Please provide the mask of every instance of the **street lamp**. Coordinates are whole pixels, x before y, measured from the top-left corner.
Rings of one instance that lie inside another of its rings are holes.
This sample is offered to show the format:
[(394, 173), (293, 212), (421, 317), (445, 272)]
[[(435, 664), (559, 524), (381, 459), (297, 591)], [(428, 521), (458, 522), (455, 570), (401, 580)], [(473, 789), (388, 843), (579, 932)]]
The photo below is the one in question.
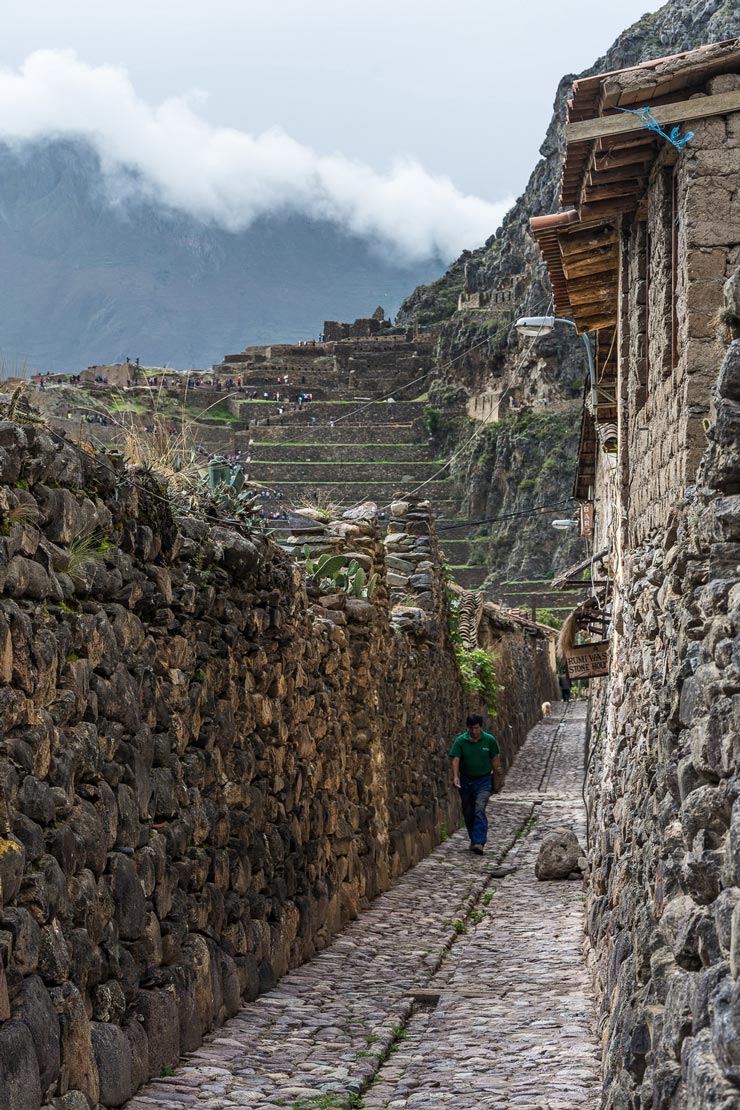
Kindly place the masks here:
[(576, 519), (557, 519), (551, 522), (551, 526), (556, 529), (565, 531), (578, 526), (580, 522)]
[[(514, 327), (520, 335), (534, 338), (548, 333), (553, 329), (555, 324), (560, 323), (576, 328), (575, 322), (571, 319), (552, 316), (533, 316), (529, 317), (521, 317), (515, 322)], [(583, 333), (581, 337), (586, 348), (590, 379), (592, 412), (596, 415), (596, 382), (595, 367), (591, 343), (587, 334)]]

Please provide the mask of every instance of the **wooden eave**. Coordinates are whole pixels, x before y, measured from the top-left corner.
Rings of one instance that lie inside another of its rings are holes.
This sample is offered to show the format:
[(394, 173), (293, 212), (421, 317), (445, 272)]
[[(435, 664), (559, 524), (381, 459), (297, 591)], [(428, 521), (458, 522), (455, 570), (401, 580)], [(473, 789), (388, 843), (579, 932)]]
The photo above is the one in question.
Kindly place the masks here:
[(596, 563), (600, 563), (609, 553), (609, 549), (605, 548), (597, 553), (568, 568), (552, 580), (549, 588), (558, 590), (575, 589), (582, 590), (584, 586), (592, 584), (590, 578), (586, 580), (580, 577), (586, 569), (590, 570)]
[(740, 38), (575, 82), (566, 129), (567, 150), (561, 185), (561, 205), (569, 211), (551, 217), (534, 217), (531, 228), (542, 252), (552, 284), (556, 313), (571, 316), (580, 332), (613, 328), (616, 322), (619, 255), (618, 237), (621, 218), (639, 214), (655, 157), (667, 141), (644, 127), (640, 118), (618, 108), (638, 109), (647, 106), (667, 125), (740, 109), (740, 90), (704, 96), (705, 81), (718, 74), (740, 72)]
[(645, 129), (640, 118), (629, 113), (648, 107), (666, 128), (714, 115), (740, 110), (740, 92), (734, 91), (706, 96), (704, 92), (707, 80), (720, 74), (740, 72), (740, 39), (734, 39), (611, 73), (597, 75), (574, 82), (566, 130), (567, 153), (561, 185), (561, 206), (578, 208), (582, 219), (595, 215), (597, 204), (605, 215), (613, 202), (614, 214), (635, 211), (645, 190), (655, 152), (665, 140)]
[(648, 87), (654, 103), (664, 96), (676, 95), (697, 82), (697, 77), (704, 81), (723, 72), (731, 72), (740, 54), (740, 39), (730, 39), (674, 55), (648, 61), (628, 68), (593, 75), (574, 82), (572, 96), (569, 102), (569, 122), (577, 122), (597, 116), (602, 105), (603, 87), (610, 89), (615, 85), (626, 92), (637, 87), (641, 93)]
[(616, 222), (600, 223), (577, 222), (577, 213), (562, 213), (560, 222), (555, 218), (534, 218), (531, 222), (532, 230), (546, 264), (552, 288), (556, 315), (572, 317), (580, 333), (614, 325), (616, 321), (616, 303), (619, 266), (619, 239)]
[(584, 404), (581, 415), (581, 426), (577, 459), (576, 473), (573, 490), (573, 496), (580, 501), (586, 501), (590, 499), (592, 490), (595, 485), (597, 450), (597, 443), (595, 422), (586, 406), (586, 399), (590, 388), (587, 382), (584, 398)]

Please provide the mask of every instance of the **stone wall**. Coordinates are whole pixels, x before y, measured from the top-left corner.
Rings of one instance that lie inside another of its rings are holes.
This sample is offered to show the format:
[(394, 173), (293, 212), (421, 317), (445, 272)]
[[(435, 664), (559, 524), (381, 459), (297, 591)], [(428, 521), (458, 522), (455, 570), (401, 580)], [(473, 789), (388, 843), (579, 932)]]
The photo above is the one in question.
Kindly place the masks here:
[[(402, 506), (393, 522), (398, 534), (426, 535), (425, 597), (390, 613), (385, 576), (385, 549), (375, 521), (360, 510), (329, 528), (330, 542), (381, 575), (373, 601), (308, 591), (298, 567), (270, 539), (187, 514), (176, 519), (162, 486), (150, 473), (131, 474), (115, 456), (98, 458), (33, 426), (0, 423), (0, 1090), (9, 1108), (119, 1106), (145, 1081), (197, 1046), (205, 1033), (318, 949), (397, 875), (421, 858), (460, 819), (445, 752), (467, 709), (447, 628), (428, 504)], [(535, 647), (518, 641), (511, 648), (521, 671), (532, 665)], [(533, 721), (539, 710), (522, 688), (506, 692)]]
[(600, 681), (593, 704), (590, 779), (591, 879), (587, 908), (593, 967), (601, 999), (601, 1029), (605, 1063), (605, 1108), (728, 1108), (740, 1105), (740, 464), (740, 343), (735, 342), (726, 357), (715, 394), (716, 418), (695, 485), (672, 511), (662, 532), (630, 553), (614, 608), (616, 664), (611, 682)]
[[(740, 165), (740, 112), (723, 117), (714, 117), (691, 124), (694, 136), (678, 158), (668, 145), (656, 163), (647, 198), (645, 220), (634, 222), (627, 243), (628, 304), (624, 306), (622, 355), (625, 378), (629, 378), (629, 424), (625, 429), (629, 452), (632, 488), (628, 543), (635, 547), (664, 526), (680, 492), (692, 479), (705, 445), (703, 423), (709, 412), (709, 396), (721, 356), (718, 334), (724, 282), (740, 264), (740, 194), (734, 187)], [(706, 94), (715, 95), (740, 89), (740, 75), (724, 74), (707, 82)]]

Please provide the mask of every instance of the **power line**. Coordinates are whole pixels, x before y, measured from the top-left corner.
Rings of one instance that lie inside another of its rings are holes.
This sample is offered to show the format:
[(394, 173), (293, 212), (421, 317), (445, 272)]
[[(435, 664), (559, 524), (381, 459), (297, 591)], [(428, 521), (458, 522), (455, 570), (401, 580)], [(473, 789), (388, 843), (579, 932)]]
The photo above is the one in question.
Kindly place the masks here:
[(495, 517), (482, 518), (475, 520), (466, 520), (439, 526), (436, 530), (439, 532), (451, 530), (463, 527), (470, 527), (488, 523), (495, 523), (520, 517), (533, 515), (537, 513), (548, 512), (558, 508), (562, 508), (568, 506), (569, 502), (577, 499), (571, 497), (564, 501), (542, 506), (538, 506), (528, 509), (510, 513)]

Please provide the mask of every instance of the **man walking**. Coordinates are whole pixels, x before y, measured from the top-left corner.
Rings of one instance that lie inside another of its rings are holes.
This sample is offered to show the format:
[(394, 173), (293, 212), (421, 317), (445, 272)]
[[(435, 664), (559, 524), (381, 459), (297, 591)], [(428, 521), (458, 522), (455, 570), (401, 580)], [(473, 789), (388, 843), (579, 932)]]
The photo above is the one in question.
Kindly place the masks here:
[(472, 714), (467, 717), (467, 730), (456, 737), (449, 753), (452, 760), (453, 785), (459, 788), (464, 819), (470, 840), (470, 850), (483, 855), (488, 829), (486, 809), (492, 790), (492, 771), (500, 771), (500, 749), (493, 735), (482, 730), (483, 719), (480, 714)]

